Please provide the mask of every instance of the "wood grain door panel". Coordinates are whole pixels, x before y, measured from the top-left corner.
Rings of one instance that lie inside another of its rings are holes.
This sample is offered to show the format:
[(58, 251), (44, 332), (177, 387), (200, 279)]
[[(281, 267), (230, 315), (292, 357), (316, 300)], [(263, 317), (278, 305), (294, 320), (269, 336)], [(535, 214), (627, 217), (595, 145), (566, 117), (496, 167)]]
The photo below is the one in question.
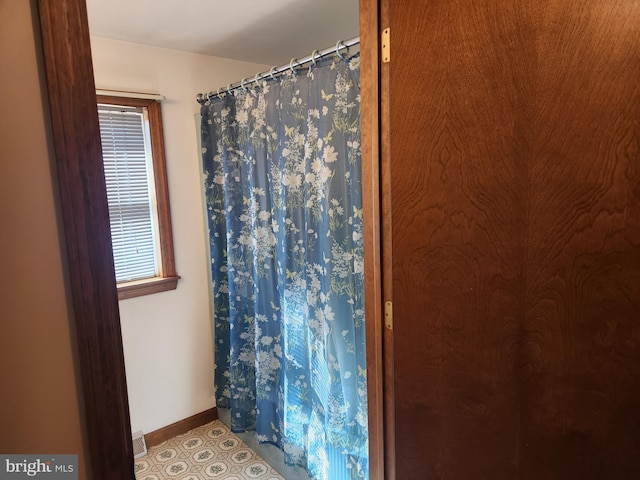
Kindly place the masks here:
[(639, 147), (640, 3), (628, 1), (613, 2), (472, 0), (416, 2), (389, 0), (389, 19), (392, 35), (392, 56), (387, 87), (390, 104), (390, 191), (386, 192), (392, 213), (392, 285), (394, 308), (394, 360), (396, 475), (398, 479), (629, 478), (640, 473), (640, 410), (632, 407), (640, 403), (640, 170)]

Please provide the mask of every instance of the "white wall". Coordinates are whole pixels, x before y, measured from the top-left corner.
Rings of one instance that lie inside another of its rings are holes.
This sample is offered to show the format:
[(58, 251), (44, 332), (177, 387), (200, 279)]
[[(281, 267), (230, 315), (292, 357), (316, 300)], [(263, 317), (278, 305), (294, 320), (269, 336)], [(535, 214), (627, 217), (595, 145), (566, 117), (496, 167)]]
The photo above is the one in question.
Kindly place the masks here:
[(165, 95), (162, 105), (167, 167), (177, 274), (181, 276), (176, 290), (120, 301), (120, 309), (132, 428), (147, 433), (206, 410), (216, 405), (213, 394), (213, 353), (208, 288), (208, 259), (205, 247), (205, 231), (202, 205), (200, 164), (194, 115), (200, 110), (195, 98), (197, 93), (209, 91), (270, 69), (266, 66), (99, 38), (91, 37), (96, 88)]

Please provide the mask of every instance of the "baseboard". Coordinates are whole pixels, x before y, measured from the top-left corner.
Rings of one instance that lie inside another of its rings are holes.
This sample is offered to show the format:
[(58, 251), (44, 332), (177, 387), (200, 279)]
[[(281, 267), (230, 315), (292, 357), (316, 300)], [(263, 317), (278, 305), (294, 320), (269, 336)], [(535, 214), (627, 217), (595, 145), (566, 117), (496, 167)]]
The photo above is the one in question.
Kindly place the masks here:
[(144, 435), (145, 442), (148, 447), (152, 447), (178, 435), (185, 433), (193, 429), (217, 419), (218, 419), (217, 407), (212, 408), (154, 431)]

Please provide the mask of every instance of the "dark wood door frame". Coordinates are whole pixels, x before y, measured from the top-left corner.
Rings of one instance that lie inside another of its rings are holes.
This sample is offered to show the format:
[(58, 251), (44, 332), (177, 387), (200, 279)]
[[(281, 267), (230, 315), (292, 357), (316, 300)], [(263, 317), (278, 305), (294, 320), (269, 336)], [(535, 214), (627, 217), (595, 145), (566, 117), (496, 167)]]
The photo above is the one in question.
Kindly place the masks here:
[(370, 479), (385, 479), (385, 429), (383, 377), (384, 373), (383, 354), (383, 331), (381, 244), (379, 154), (380, 150), (379, 69), (379, 18), (378, 1), (360, 0), (360, 41), (361, 63), (360, 77), (361, 91), (362, 181), (365, 266), (365, 309), (366, 313), (368, 405), (369, 427), (369, 457)]
[[(92, 64), (86, 6), (85, 0), (38, 0), (38, 4), (51, 122), (51, 132), (57, 166), (63, 224), (67, 249), (70, 287), (73, 306), (78, 357), (84, 403), (84, 412), (89, 450), (89, 469), (94, 480), (134, 479), (132, 444), (118, 303), (112, 255)], [(378, 159), (379, 146), (378, 73), (378, 3), (360, 0), (361, 53), (362, 57), (363, 194), (364, 202), (367, 338), (367, 354), (369, 401), (370, 479), (384, 478), (384, 456), (382, 398), (382, 341), (383, 329), (381, 301)]]
[(85, 0), (39, 0), (38, 5), (51, 120), (51, 131), (60, 188), (60, 199), (67, 251), (69, 278), (74, 314), (78, 361), (84, 400), (84, 417), (89, 448), (88, 471), (92, 471), (94, 480), (119, 479), (134, 479), (132, 444), (118, 303), (112, 252), (93, 72)]

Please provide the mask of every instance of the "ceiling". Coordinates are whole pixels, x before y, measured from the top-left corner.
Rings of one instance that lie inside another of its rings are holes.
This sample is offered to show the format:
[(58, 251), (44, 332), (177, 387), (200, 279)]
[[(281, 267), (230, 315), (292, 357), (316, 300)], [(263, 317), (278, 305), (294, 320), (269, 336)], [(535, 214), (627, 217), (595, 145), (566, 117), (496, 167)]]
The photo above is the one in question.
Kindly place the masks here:
[(338, 40), (346, 40), (358, 35), (358, 0), (137, 0), (87, 0), (91, 35), (137, 43), (275, 66), (286, 64), (293, 57), (299, 58), (309, 55), (316, 49), (320, 50), (335, 45)]

